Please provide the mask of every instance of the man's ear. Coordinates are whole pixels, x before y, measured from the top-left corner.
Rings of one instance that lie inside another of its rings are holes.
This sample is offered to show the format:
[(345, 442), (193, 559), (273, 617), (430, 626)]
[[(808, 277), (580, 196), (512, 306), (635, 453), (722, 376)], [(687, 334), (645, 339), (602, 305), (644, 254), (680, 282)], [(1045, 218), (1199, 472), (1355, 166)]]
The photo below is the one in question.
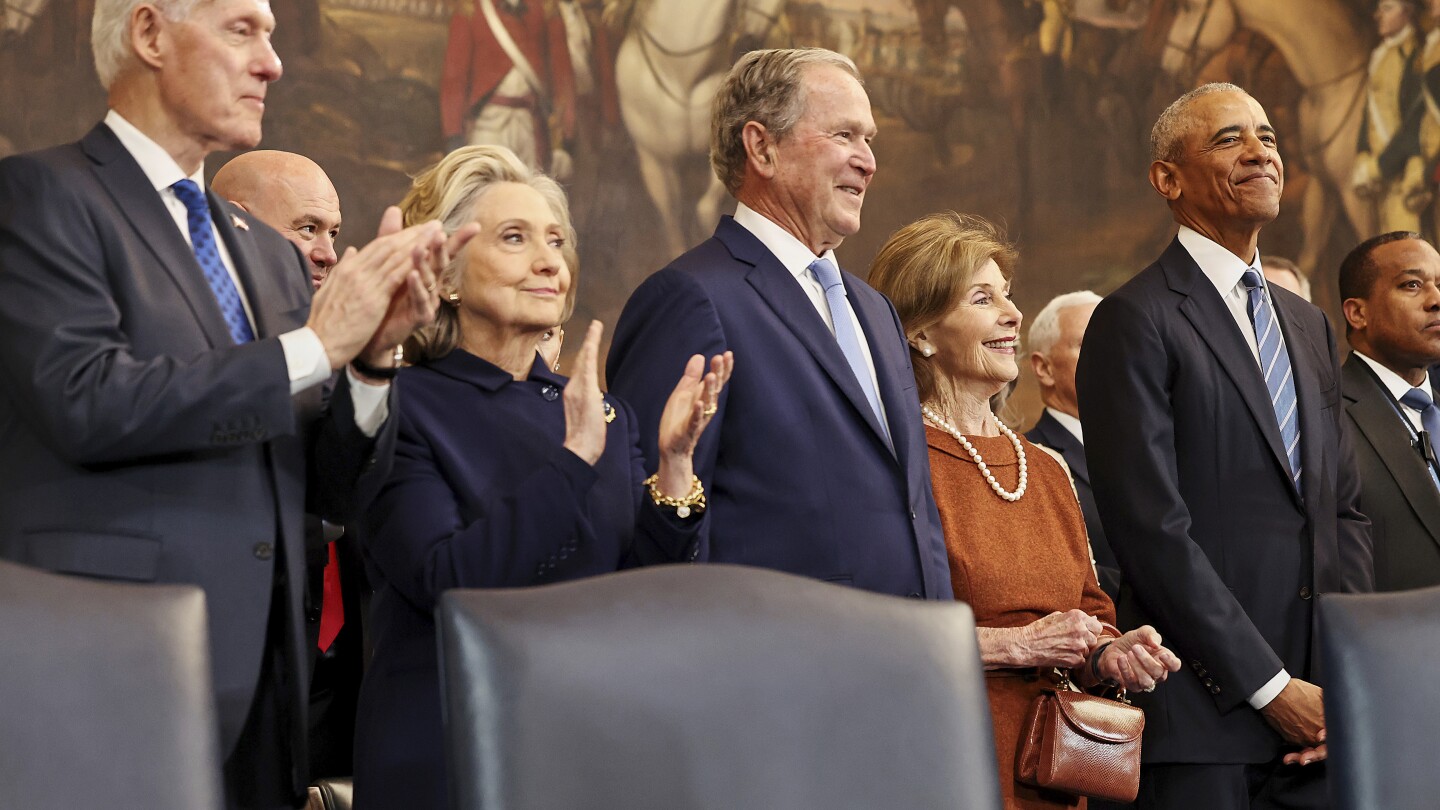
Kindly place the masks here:
[(1365, 300), (1357, 298), (1347, 298), (1342, 303), (1342, 313), (1351, 330), (1364, 330), (1368, 323), (1368, 314)]
[(776, 171), (774, 156), (774, 140), (766, 127), (758, 122), (750, 121), (745, 124), (741, 134), (747, 157), (747, 166), (758, 176), (768, 179), (772, 178)]
[(1030, 356), (1031, 365), (1038, 384), (1044, 387), (1052, 387), (1055, 383), (1052, 362), (1044, 354), (1037, 352), (1032, 352)]
[(154, 5), (143, 3), (134, 8), (130, 16), (128, 29), (131, 47), (137, 58), (144, 64), (152, 68), (160, 68), (163, 63), (166, 33), (164, 29), (167, 22), (160, 11)]
[(1157, 160), (1151, 164), (1148, 176), (1150, 183), (1161, 196), (1172, 202), (1180, 198), (1182, 192), (1179, 183), (1175, 164), (1168, 161)]
[(237, 200), (228, 200), (231, 204), (243, 211), (247, 213), (253, 214), (247, 206), (243, 203)]

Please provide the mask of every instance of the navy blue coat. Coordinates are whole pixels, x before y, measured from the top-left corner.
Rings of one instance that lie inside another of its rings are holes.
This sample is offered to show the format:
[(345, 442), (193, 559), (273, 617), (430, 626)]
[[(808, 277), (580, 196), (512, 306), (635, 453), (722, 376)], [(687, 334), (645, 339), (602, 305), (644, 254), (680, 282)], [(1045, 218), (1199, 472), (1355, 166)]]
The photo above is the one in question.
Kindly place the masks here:
[(890, 302), (856, 276), (842, 273), (846, 291), (869, 343), (895, 449), (893, 454), (836, 340), (797, 281), (753, 234), (725, 216), (713, 236), (646, 280), (627, 303), (616, 328), (606, 370), (612, 391), (632, 404), (640, 418), (642, 443), (652, 464), (656, 457), (656, 429), (667, 396), (690, 356), (734, 351), (735, 367), (716, 414), (695, 452), (695, 469), (709, 489), (708, 526), (702, 528), (701, 559), (770, 568), (881, 593), (946, 600), (953, 598), (943, 536), (931, 489), (927, 449), (913, 374), (901, 325)]
[(400, 372), (399, 423), (394, 467), (361, 525), (363, 546), (376, 588), (370, 619), (375, 635), (374, 656), (363, 683), (356, 732), (356, 799), (358, 808), (440, 808), (447, 806), (434, 610), (439, 593), (454, 587), (523, 587), (608, 573), (629, 565), (690, 559), (697, 550), (695, 539), (703, 517), (682, 521), (657, 509), (642, 490), (646, 473), (638, 446), (637, 422), (628, 407), (611, 396), (618, 417), (610, 424), (604, 453), (594, 468), (564, 448), (565, 423), (562, 392), (567, 379), (549, 371), (538, 357), (527, 380), (517, 381), (495, 365), (459, 349), (441, 359)]

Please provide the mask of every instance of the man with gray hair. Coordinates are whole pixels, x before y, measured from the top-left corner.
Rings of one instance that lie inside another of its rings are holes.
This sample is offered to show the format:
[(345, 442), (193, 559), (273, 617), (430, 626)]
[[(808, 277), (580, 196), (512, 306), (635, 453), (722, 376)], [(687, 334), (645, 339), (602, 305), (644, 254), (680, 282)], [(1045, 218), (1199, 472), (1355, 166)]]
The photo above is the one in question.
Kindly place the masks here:
[(1125, 628), (1151, 623), (1189, 666), (1154, 693), (1135, 697), (1147, 711), (1139, 808), (1322, 808), (1328, 806), (1324, 775), (1326, 727), (1313, 633), (1316, 593), (1371, 590), (1373, 582), (1369, 524), (1357, 508), (1359, 489), (1354, 460), (1341, 420), (1338, 358), (1330, 322), (1317, 308), (1263, 280), (1259, 232), (1278, 215), (1284, 177), (1277, 136), (1259, 102), (1233, 84), (1207, 84), (1182, 96), (1162, 113), (1152, 132), (1151, 185), (1166, 201), (1180, 232), (1159, 259), (1096, 305), (1077, 368), (1077, 390), (1095, 501), (1123, 576), (1118, 623)]
[(635, 407), (651, 464), (656, 463), (655, 431), (673, 378), (694, 352), (735, 352), (736, 366), (716, 416), (694, 452), (696, 472), (709, 486), (709, 525), (695, 557), (771, 568), (882, 593), (942, 600), (953, 599), (946, 551), (931, 488), (926, 443), (905, 337), (892, 305), (863, 281), (839, 270), (833, 249), (859, 228), (862, 204), (876, 167), (870, 143), (877, 130), (856, 67), (847, 57), (820, 48), (748, 52), (733, 66), (718, 92), (713, 107), (711, 166), (739, 204), (734, 217), (723, 217), (713, 236), (646, 280), (627, 303), (616, 329), (607, 367), (611, 390)]
[[(269, 39), (275, 22), (267, 0), (96, 0), (92, 31), (95, 63), (111, 109), (80, 142), (0, 160), (0, 429), (7, 464), (0, 468), (0, 557), (67, 574), (108, 579), (196, 585), (206, 592), (220, 747), (229, 807), (296, 807), (303, 798), (306, 769), (303, 611), (304, 517), (307, 505), (328, 519), (344, 520), (366, 475), (385, 476), (394, 447), (393, 388), (396, 343), (434, 317), (434, 273), (475, 231), (469, 227), (448, 242), (438, 222), (400, 230), (398, 210), (387, 213), (384, 234), (342, 265), (313, 299), (305, 260), (280, 234), (204, 189), (204, 160), (212, 151), (251, 148), (259, 141), (266, 91), (283, 69)], [(329, 401), (322, 401), (321, 385), (347, 368)]]
[(1100, 586), (1114, 601), (1119, 598), (1120, 573), (1096, 510), (1085, 449), (1075, 386), (1075, 372), (1086, 327), (1096, 306), (1102, 299), (1091, 290), (1061, 294), (1045, 305), (1031, 323), (1027, 341), (1031, 351), (1030, 360), (1045, 408), (1036, 424), (1026, 435), (1031, 442), (1051, 448), (1061, 454), (1069, 468), (1084, 518)]

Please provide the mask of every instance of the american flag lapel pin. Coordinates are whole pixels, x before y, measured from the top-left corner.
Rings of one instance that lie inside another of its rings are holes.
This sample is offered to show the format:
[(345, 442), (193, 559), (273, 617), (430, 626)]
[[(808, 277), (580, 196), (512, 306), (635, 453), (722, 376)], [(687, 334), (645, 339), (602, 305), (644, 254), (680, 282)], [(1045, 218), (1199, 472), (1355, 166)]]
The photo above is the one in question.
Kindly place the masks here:
[(249, 225), (242, 219), (238, 215), (232, 214), (232, 223), (235, 228), (248, 232), (250, 229)]

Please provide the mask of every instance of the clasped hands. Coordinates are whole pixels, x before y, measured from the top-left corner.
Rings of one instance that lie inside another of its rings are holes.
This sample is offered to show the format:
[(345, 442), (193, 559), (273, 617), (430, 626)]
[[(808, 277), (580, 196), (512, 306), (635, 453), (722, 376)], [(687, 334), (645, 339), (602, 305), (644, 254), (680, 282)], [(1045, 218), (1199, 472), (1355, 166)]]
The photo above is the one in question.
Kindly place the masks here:
[(1325, 760), (1328, 754), (1323, 703), (1323, 690), (1315, 684), (1292, 677), (1284, 689), (1260, 711), (1268, 724), (1288, 742), (1298, 746), (1300, 750), (1288, 753), (1283, 758), (1284, 763), (1306, 765)]
[[(1111, 681), (1128, 691), (1149, 691), (1181, 667), (1181, 661), (1169, 649), (1164, 647), (1159, 633), (1147, 625), (1130, 631), (1117, 638), (1106, 634), (1100, 621), (1078, 609), (1052, 613), (1023, 627), (1011, 629), (981, 628), (982, 655), (991, 663), (1003, 666), (1038, 667), (1055, 667), (1076, 669), (1080, 686), (1093, 686), (1102, 681)], [(1108, 642), (1093, 665), (1096, 678), (1092, 674), (1091, 657)], [(994, 644), (996, 633), (1008, 634), (998, 646)], [(986, 654), (987, 646), (994, 650), (995, 654)]]
[(375, 239), (359, 250), (349, 247), (314, 297), (307, 324), (321, 340), (332, 370), (339, 370), (356, 358), (377, 368), (391, 365), (390, 357), (396, 345), (433, 320), (439, 300), (436, 291), (437, 280), (451, 260), (479, 230), (478, 224), (468, 224), (447, 237), (438, 220), (403, 228), (400, 209), (392, 206), (386, 210)]

